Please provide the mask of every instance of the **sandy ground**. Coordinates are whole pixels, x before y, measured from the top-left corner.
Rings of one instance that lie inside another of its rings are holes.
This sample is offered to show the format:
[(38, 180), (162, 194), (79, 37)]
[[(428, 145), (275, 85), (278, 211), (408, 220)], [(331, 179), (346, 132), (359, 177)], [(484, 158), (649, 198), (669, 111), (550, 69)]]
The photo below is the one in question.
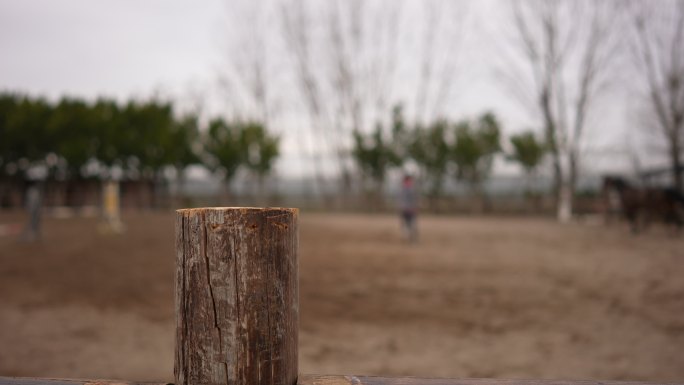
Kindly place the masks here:
[[(676, 236), (659, 227), (634, 238), (625, 227), (581, 223), (562, 225), (543, 219), (425, 217), (420, 220), (421, 240), (414, 246), (402, 242), (394, 216), (302, 214), (300, 221), (300, 371), (310, 373), (374, 374), (428, 376), (647, 380), (684, 381), (684, 235)], [(173, 214), (127, 214), (125, 235), (101, 234), (96, 219), (47, 219), (43, 241), (31, 244), (20, 243), (10, 236), (0, 237), (0, 375), (107, 378), (173, 381)], [(0, 224), (18, 223), (20, 216), (0, 213)]]

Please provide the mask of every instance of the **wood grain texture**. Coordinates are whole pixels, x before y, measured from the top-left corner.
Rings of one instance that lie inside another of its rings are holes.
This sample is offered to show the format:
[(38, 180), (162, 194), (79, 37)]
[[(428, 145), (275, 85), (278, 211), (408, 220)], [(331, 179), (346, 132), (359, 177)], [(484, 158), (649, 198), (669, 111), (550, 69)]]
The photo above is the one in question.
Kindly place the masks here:
[(295, 385), (297, 376), (298, 306), (298, 238), (297, 225), (298, 213), (296, 209), (272, 208), (201, 208), (176, 211), (176, 321), (175, 380), (177, 385), (250, 385), (254, 384)]

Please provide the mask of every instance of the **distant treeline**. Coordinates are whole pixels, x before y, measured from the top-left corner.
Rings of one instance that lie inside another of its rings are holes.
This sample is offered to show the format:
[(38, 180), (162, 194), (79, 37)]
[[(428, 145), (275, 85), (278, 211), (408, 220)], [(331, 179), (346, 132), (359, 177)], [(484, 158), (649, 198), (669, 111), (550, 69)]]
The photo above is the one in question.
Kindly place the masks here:
[[(189, 165), (203, 165), (229, 183), (240, 169), (252, 174), (259, 187), (270, 172), (279, 153), (279, 138), (270, 134), (264, 124), (256, 121), (228, 121), (219, 117), (210, 119), (203, 128), (199, 116), (194, 113), (178, 114), (171, 102), (158, 100), (118, 102), (102, 98), (92, 102), (76, 98), (63, 98), (56, 102), (14, 93), (0, 93), (0, 181), (26, 181), (35, 177), (31, 172), (42, 170), (40, 178), (49, 181), (77, 181), (89, 179), (115, 179), (144, 182), (151, 185), (165, 180), (165, 172), (173, 168), (180, 181)], [(417, 167), (422, 184), (433, 202), (440, 199), (445, 179), (451, 177), (470, 186), (474, 197), (484, 198), (483, 182), (490, 176), (494, 157), (501, 154), (520, 164), (530, 180), (543, 161), (549, 147), (529, 131), (510, 137), (510, 146), (503, 146), (500, 123), (492, 113), (486, 113), (474, 120), (451, 121), (437, 120), (427, 125), (407, 124), (398, 105), (391, 114), (389, 127), (379, 124), (370, 132), (354, 131), (350, 152), (339, 156), (354, 160), (356, 172), (347, 171), (346, 188), (338, 191), (343, 195), (357, 191), (350, 183), (355, 177), (361, 180), (362, 191), (372, 194), (368, 198), (380, 204), (387, 174), (393, 169), (405, 169), (410, 163)], [(502, 147), (511, 147), (505, 154)]]
[(171, 102), (158, 100), (118, 102), (102, 98), (92, 102), (81, 99), (65, 97), (56, 102), (14, 93), (0, 93), (0, 179), (28, 180), (31, 170), (43, 169), (43, 179), (66, 180), (93, 178), (107, 179), (113, 177), (130, 180), (156, 180), (162, 178), (165, 170), (173, 167), (181, 176), (188, 165), (200, 164), (230, 180), (239, 169), (245, 169), (260, 179), (270, 172), (279, 152), (279, 139), (269, 134), (262, 123), (250, 121), (227, 121), (220, 117), (212, 118), (203, 128), (197, 113), (178, 114)]
[(387, 130), (379, 123), (371, 133), (366, 134), (355, 131), (352, 155), (361, 172), (369, 192), (379, 195), (383, 189), (388, 172), (393, 169), (403, 169), (411, 163), (417, 166), (423, 183), (427, 185), (427, 192), (431, 202), (441, 199), (445, 179), (450, 177), (467, 184), (474, 197), (486, 204), (484, 193), (483, 184), (491, 173), (495, 155), (501, 155), (511, 161), (518, 163), (524, 171), (530, 183), (547, 154), (549, 146), (530, 131), (510, 136), (510, 151), (504, 152), (501, 128), (498, 120), (493, 113), (485, 113), (476, 119), (453, 122), (444, 119), (436, 120), (426, 125), (416, 124), (410, 125), (405, 121), (400, 107), (395, 107), (392, 114), (390, 126)]
[(178, 186), (182, 185), (187, 167), (191, 165), (202, 165), (229, 182), (240, 169), (245, 170), (260, 183), (270, 171), (279, 153), (279, 139), (269, 134), (264, 124), (253, 121), (230, 121), (217, 117), (203, 124), (197, 113), (178, 114), (171, 102), (153, 99), (144, 101), (131, 100), (125, 103), (103, 98), (93, 101), (65, 97), (56, 102), (14, 93), (0, 93), (0, 206), (15, 206), (20, 203), (24, 187), (33, 180), (44, 181), (46, 204), (78, 206), (98, 204), (100, 198), (99, 181), (113, 179), (122, 181), (122, 198), (129, 206), (146, 207), (159, 205), (158, 197), (168, 191), (167, 174), (174, 169)]

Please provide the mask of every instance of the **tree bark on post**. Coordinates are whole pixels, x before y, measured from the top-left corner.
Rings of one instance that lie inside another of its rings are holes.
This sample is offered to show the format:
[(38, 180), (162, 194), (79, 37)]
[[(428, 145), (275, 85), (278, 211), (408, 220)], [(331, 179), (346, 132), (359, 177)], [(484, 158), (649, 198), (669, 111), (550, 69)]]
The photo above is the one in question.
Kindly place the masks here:
[(297, 380), (298, 304), (298, 237), (297, 226), (298, 210), (282, 208), (200, 208), (178, 210), (176, 217), (176, 285), (175, 289), (176, 339), (174, 372), (176, 385), (239, 385), (295, 385)]

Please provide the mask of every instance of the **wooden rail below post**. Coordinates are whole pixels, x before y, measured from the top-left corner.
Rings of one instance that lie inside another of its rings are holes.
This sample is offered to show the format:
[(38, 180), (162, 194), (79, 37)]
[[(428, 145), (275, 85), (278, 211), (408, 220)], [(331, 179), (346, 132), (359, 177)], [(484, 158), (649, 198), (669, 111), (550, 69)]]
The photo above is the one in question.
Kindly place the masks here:
[(4, 377), (0, 377), (0, 385), (167, 385), (169, 384), (154, 382), (134, 382), (115, 380), (89, 379), (65, 379), (43, 378)]
[(663, 383), (654, 383), (619, 381), (565, 380), (529, 380), (525, 379), (521, 380), (515, 379), (457, 379), (435, 378), (398, 377), (361, 376), (345, 375), (301, 375), (296, 385), (489, 385), (487, 384), (496, 385), (628, 385), (641, 384), (648, 385), (665, 384)]
[[(649, 382), (623, 381), (606, 381), (584, 380), (575, 381), (565, 380), (525, 380), (503, 379), (448, 379), (405, 377), (386, 377), (342, 375), (300, 375), (296, 385), (634, 385), (638, 384), (647, 385), (673, 385), (673, 384)], [(83, 380), (61, 379), (28, 378), (0, 377), (0, 385), (174, 385), (157, 382), (132, 382), (112, 380)]]

